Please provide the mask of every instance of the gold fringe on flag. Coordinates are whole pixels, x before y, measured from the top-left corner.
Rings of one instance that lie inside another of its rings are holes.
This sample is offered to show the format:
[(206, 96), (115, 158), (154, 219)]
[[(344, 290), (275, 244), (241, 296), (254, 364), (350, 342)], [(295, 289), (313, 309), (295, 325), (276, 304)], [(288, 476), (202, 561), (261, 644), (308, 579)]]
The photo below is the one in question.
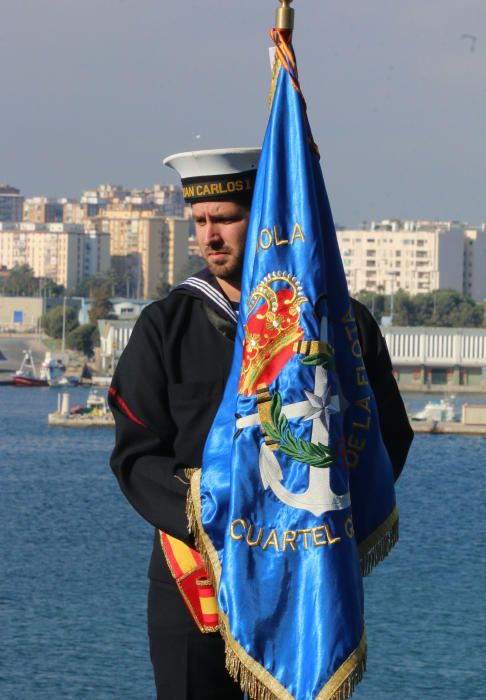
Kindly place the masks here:
[[(231, 634), (228, 618), (219, 608), (219, 630), (225, 643), (225, 665), (232, 678), (239, 683), (242, 691), (247, 693), (251, 700), (296, 700), (293, 696), (260, 664), (247, 653), (236, 641)], [(221, 576), (221, 567), (218, 555), (202, 526), (201, 518), (200, 487), (201, 469), (186, 469), (186, 475), (190, 482), (187, 498), (186, 509), (189, 530), (194, 537), (196, 547), (202, 558), (212, 584), (217, 593)], [(357, 648), (353, 651), (320, 692), (315, 700), (346, 700), (350, 698), (356, 686), (362, 678), (366, 668), (367, 645), (364, 631), (361, 640)], [(375, 547), (379, 544), (381, 540), (377, 540)]]
[[(240, 684), (242, 691), (247, 693), (251, 700), (295, 700), (293, 696), (267, 671), (244, 651), (235, 641), (228, 630), (228, 622), (226, 616), (220, 612), (220, 632), (225, 642), (226, 662), (226, 668), (233, 679)], [(346, 700), (351, 697), (358, 683), (362, 680), (366, 667), (367, 647), (366, 632), (363, 632), (359, 645), (343, 663), (317, 696), (315, 700)]]
[(382, 561), (383, 561), (398, 541), (399, 537), (399, 514), (396, 505), (391, 513), (386, 519), (368, 538), (358, 545), (361, 570), (362, 576), (366, 576)]
[[(189, 487), (187, 491), (185, 512), (186, 514), (188, 529), (189, 533), (193, 535), (196, 539), (198, 531), (194, 506), (191, 493), (191, 484), (192, 478), (196, 472), (200, 471), (200, 469), (196, 467), (185, 467), (184, 472), (185, 476), (189, 483)], [(202, 557), (201, 550), (196, 541), (196, 547)]]
[(203, 529), (200, 519), (200, 482), (201, 470), (198, 468), (186, 468), (185, 472), (187, 477), (190, 481), (190, 485), (187, 492), (186, 507), (186, 514), (189, 533), (193, 535), (196, 548), (202, 559), (210, 581), (217, 594), (221, 572), (221, 568), (217, 553)]
[(367, 649), (366, 631), (364, 631), (358, 647), (354, 650), (329, 681), (319, 694), (316, 700), (346, 700), (351, 697), (357, 685), (362, 679), (366, 669)]

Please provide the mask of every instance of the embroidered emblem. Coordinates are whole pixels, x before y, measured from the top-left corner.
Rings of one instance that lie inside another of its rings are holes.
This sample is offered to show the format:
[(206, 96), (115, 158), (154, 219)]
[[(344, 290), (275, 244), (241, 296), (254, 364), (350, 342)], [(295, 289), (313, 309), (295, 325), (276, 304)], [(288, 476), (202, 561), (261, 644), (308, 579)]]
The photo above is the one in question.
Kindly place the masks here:
[[(300, 306), (308, 299), (303, 295), (301, 286), (297, 279), (289, 273), (278, 271), (267, 275), (251, 293), (248, 306), (248, 320), (244, 328), (245, 334), (243, 352), (242, 372), (238, 391), (247, 396), (254, 395), (260, 385), (269, 385), (277, 376), (283, 367), (295, 354), (294, 343), (303, 338), (303, 331), (299, 324), (300, 318)], [(275, 289), (278, 282), (282, 288)]]
[[(298, 462), (305, 463), (317, 467), (322, 468), (331, 466), (334, 460), (333, 454), (331, 449), (319, 443), (315, 444), (311, 442), (295, 438), (288, 426), (288, 419), (282, 412), (282, 400), (279, 392), (275, 392), (272, 399), (270, 409), (271, 419), (271, 423), (266, 422), (262, 423), (263, 429), (275, 442), (281, 452), (288, 455)], [(321, 412), (320, 407), (317, 412), (313, 410), (309, 418), (313, 416), (317, 417)], [(330, 409), (330, 403), (326, 407)], [(337, 412), (334, 408), (332, 412)]]
[[(304, 340), (300, 320), (300, 305), (307, 300), (297, 280), (287, 273), (269, 274), (250, 297), (250, 308), (255, 308), (260, 297), (266, 300), (250, 317), (246, 329), (243, 362), (244, 371), (240, 384), (240, 391), (248, 395), (256, 393), (258, 413), (236, 417), (237, 436), (247, 427), (259, 424), (265, 436), (260, 448), (259, 463), (261, 479), (265, 489), (270, 489), (280, 501), (294, 508), (308, 511), (317, 516), (329, 511), (341, 510), (350, 506), (350, 493), (337, 494), (331, 489), (330, 468), (340, 459), (345, 462), (345, 455), (329, 447), (329, 437), (332, 415), (344, 409), (337, 394), (333, 394), (328, 379), (328, 372), (334, 369), (334, 350), (328, 341), (328, 322), (325, 314), (320, 319), (320, 340)], [(314, 391), (304, 390), (306, 400), (285, 405), (278, 390), (271, 395), (268, 385), (278, 374), (285, 363), (296, 354), (301, 354), (300, 363), (314, 368)], [(284, 477), (277, 455), (279, 451), (308, 468), (308, 488), (303, 492), (293, 493), (283, 485)], [(312, 420), (311, 441), (295, 437), (289, 425), (289, 419)], [(286, 281), (292, 289), (284, 288), (276, 292), (270, 286), (277, 279)], [(286, 328), (281, 334), (262, 331), (275, 321), (274, 328)], [(278, 315), (285, 317), (279, 321)]]

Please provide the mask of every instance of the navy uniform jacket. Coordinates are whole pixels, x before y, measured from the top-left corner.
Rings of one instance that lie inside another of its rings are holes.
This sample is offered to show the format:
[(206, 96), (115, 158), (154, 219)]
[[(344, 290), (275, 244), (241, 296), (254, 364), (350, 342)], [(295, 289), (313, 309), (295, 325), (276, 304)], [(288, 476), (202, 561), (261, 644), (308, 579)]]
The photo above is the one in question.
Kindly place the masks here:
[[(184, 468), (200, 466), (206, 438), (222, 398), (233, 355), (235, 323), (231, 306), (208, 271), (204, 271), (186, 281), (165, 299), (153, 303), (143, 311), (116, 368), (109, 397), (116, 422), (116, 442), (111, 461), (111, 466), (126, 497), (142, 517), (159, 529), (192, 545), (186, 526), (185, 505), (187, 485)], [(377, 324), (364, 306), (353, 300), (365, 367), (376, 398), (384, 441), (392, 460), (396, 479), (402, 470), (413, 435), (393, 374), (388, 351)], [(173, 581), (165, 562), (156, 532), (149, 574), (154, 580)]]

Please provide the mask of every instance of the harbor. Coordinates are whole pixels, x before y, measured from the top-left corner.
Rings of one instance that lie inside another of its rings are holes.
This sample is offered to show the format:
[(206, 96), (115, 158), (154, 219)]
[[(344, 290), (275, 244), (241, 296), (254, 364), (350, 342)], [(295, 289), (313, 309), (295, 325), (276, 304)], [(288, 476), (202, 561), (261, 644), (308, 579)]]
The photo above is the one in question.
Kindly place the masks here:
[(85, 356), (79, 352), (71, 350), (60, 351), (51, 348), (48, 337), (38, 334), (11, 333), (13, 334), (0, 334), (0, 386), (15, 385), (19, 387), (31, 386), (44, 387), (62, 387), (79, 385), (103, 387), (108, 387), (111, 381), (111, 375), (100, 371), (96, 361), (88, 363)]
[[(108, 463), (114, 440), (114, 430), (50, 428), (46, 416), (55, 410), (59, 389), (1, 387), (0, 420), (2, 427), (2, 456), (0, 474), (2, 525), (0, 532), (4, 574), (0, 582), (0, 596), (3, 607), (4, 666), (9, 670), (2, 678), (2, 698), (38, 700), (45, 697), (106, 700), (153, 697), (153, 683), (145, 630), (146, 570), (154, 532), (123, 499)], [(400, 516), (400, 542), (383, 567), (365, 580), (367, 601), (366, 614), (369, 639), (373, 639), (366, 680), (355, 693), (356, 700), (403, 700), (413, 687), (415, 696), (429, 700), (482, 698), (481, 643), (484, 628), (476, 604), (483, 596), (477, 540), (466, 535), (477, 531), (477, 518), (484, 508), (486, 496), (482, 467), (486, 462), (486, 440), (473, 435), (449, 434), (438, 441), (434, 435), (416, 434), (405, 470), (396, 487)], [(85, 404), (89, 390), (78, 386), (69, 389), (71, 406)], [(415, 413), (424, 407), (422, 395), (405, 395), (408, 410)], [(461, 519), (461, 527), (451, 526), (451, 502)], [(454, 639), (454, 666), (450, 665), (450, 639)], [(32, 659), (32, 673), (25, 674), (25, 658)], [(414, 611), (404, 617), (403, 609)]]

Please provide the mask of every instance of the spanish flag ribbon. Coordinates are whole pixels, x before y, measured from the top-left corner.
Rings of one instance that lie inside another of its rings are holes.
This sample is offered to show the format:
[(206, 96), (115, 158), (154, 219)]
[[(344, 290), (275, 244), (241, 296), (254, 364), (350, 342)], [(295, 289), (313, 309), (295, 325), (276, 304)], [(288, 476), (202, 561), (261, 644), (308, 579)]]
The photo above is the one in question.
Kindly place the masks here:
[(190, 613), (202, 633), (218, 631), (218, 610), (214, 588), (209, 579), (200, 554), (195, 550), (180, 540), (169, 535), (163, 531), (159, 531), (161, 546), (170, 570), (178, 588)]

